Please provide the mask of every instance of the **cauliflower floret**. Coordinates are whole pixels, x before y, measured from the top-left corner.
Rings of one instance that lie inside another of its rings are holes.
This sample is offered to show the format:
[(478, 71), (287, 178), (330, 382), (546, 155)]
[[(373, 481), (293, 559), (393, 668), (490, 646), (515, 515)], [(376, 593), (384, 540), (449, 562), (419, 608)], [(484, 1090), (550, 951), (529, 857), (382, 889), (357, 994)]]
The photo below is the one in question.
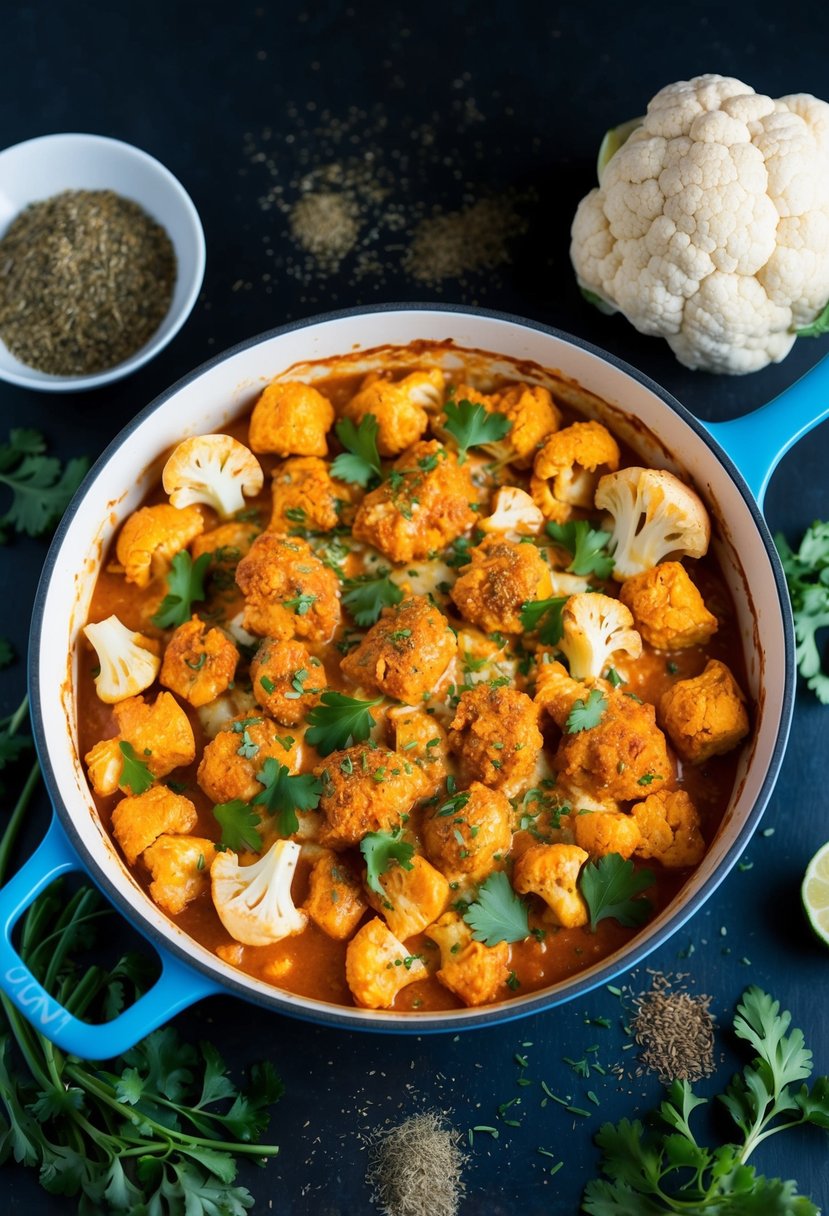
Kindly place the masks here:
[(633, 629), (633, 618), (629, 610), (618, 600), (597, 592), (584, 592), (570, 597), (562, 608), (562, 637), (556, 646), (567, 657), (571, 675), (574, 679), (591, 681), (599, 678), (611, 663), (613, 656), (619, 652), (624, 652), (634, 659), (640, 657), (642, 650), (641, 636)]
[(380, 1009), (391, 1007), (398, 993), (408, 985), (427, 976), (426, 967), (419, 956), (410, 954), (380, 918), (374, 918), (362, 927), (349, 942), (346, 952), (346, 981), (356, 1004), (365, 1008)]
[(621, 812), (612, 812), (591, 810), (586, 813), (575, 813), (570, 816), (570, 824), (577, 845), (592, 856), (600, 857), (610, 853), (617, 853), (626, 860), (636, 851), (642, 839), (639, 824), (631, 815)]
[(658, 649), (682, 649), (705, 644), (717, 629), (718, 620), (706, 607), (702, 596), (681, 563), (674, 561), (667, 561), (649, 570), (625, 580), (620, 589), (620, 598), (632, 612), (637, 629), (646, 642)]
[(169, 692), (161, 692), (151, 707), (139, 696), (129, 698), (114, 705), (114, 714), (120, 731), (115, 737), (98, 742), (85, 756), (90, 781), (96, 794), (106, 796), (113, 794), (121, 785), (124, 756), (120, 746), (121, 742), (130, 744), (139, 760), (146, 765), (151, 775), (157, 779), (165, 776), (178, 767), (192, 763), (196, 751), (193, 731), (185, 712)]
[(250, 664), (250, 676), (254, 698), (276, 721), (285, 726), (295, 726), (303, 720), (308, 710), (318, 703), (320, 694), (326, 688), (326, 674), (321, 661), (312, 655), (300, 641), (277, 641), (266, 637), (259, 646)]
[[(563, 730), (574, 703), (577, 699), (586, 700), (591, 689), (585, 684), (573, 679), (561, 662), (553, 660), (540, 662), (536, 668), (536, 681), (534, 701), (538, 707), (547, 711), (555, 723)], [(545, 653), (544, 658), (549, 658)]]
[(202, 730), (208, 739), (213, 739), (221, 730), (226, 729), (234, 718), (255, 716), (258, 711), (254, 699), (250, 692), (235, 684), (233, 688), (215, 700), (198, 709), (197, 714)]
[(608, 547), (614, 558), (613, 578), (622, 581), (650, 569), (673, 553), (698, 558), (707, 552), (710, 536), (710, 523), (706, 509), (696, 493), (668, 471), (633, 467), (627, 467), (617, 472), (603, 476), (599, 481), (594, 504), (612, 516), (612, 532)]
[(235, 853), (228, 851), (218, 853), (213, 861), (210, 874), (212, 899), (218, 916), (230, 936), (244, 945), (265, 946), (302, 932), (308, 924), (308, 915), (294, 906), (291, 885), (301, 847), (294, 841), (279, 838), (262, 858), (250, 865), (241, 866)]
[(395, 699), (411, 704), (418, 702), (424, 694), (433, 690), (440, 681), (458, 651), (456, 637), (442, 613), (426, 597), (412, 596), (387, 609), (365, 635), (358, 646), (341, 661), (342, 673), (362, 688), (376, 689)]
[(383, 748), (361, 744), (331, 754), (314, 769), (314, 774), (322, 779), (323, 790), (318, 807), (325, 819), (320, 835), (320, 843), (336, 850), (358, 844), (366, 833), (396, 827), (401, 819), (428, 790), (428, 782), (421, 769), (409, 761), (405, 755)]
[(497, 533), (509, 540), (517, 540), (523, 536), (538, 536), (544, 524), (544, 517), (527, 492), (514, 486), (502, 486), (497, 491), (491, 505), (492, 513), (480, 522), (480, 529), (487, 533)]
[(492, 534), (470, 552), (470, 563), (462, 569), (451, 591), (451, 597), (464, 617), (488, 632), (498, 631), (516, 633), (522, 632), (521, 609), (525, 602), (550, 598), (552, 587), (549, 567), (533, 544), (514, 542)]
[(256, 539), (247, 555), (239, 562), (235, 578), (245, 597), (244, 628), (252, 633), (281, 640), (296, 636), (318, 641), (329, 640), (340, 621), (339, 583), (336, 573), (318, 558), (304, 539), (265, 532)]
[(346, 940), (351, 936), (368, 908), (360, 879), (349, 861), (340, 855), (327, 851), (313, 865), (309, 878), (309, 893), (303, 905), (303, 909), (320, 929), (333, 939)]
[(701, 833), (698, 813), (688, 794), (680, 790), (660, 790), (634, 806), (631, 813), (639, 829), (641, 838), (636, 850), (638, 856), (648, 859), (652, 858), (667, 868), (678, 868), (697, 865), (705, 853), (705, 843)]
[(254, 715), (235, 719), (205, 746), (197, 773), (197, 782), (206, 795), (216, 804), (240, 800), (248, 802), (261, 791), (262, 785), (256, 778), (268, 758), (296, 773), (299, 765), (299, 750), (295, 739), (288, 735), (280, 735), (278, 725), (267, 717)]
[(549, 910), (547, 915), (553, 923), (569, 928), (588, 924), (589, 916), (587, 906), (577, 887), (578, 875), (590, 855), (581, 847), (565, 844), (538, 844), (530, 847), (517, 859), (513, 872), (513, 888), (521, 894), (535, 894), (543, 900)]
[(154, 579), (166, 575), (176, 554), (187, 547), (204, 529), (204, 521), (200, 511), (195, 505), (180, 509), (165, 503), (141, 508), (130, 515), (123, 524), (116, 543), (116, 558), (124, 570), (126, 580), (143, 589)]
[(367, 887), (366, 893), (371, 906), (383, 916), (391, 932), (402, 941), (423, 930), (443, 913), (449, 903), (451, 894), (448, 880), (423, 857), (415, 853), (411, 859), (411, 869), (398, 865), (393, 865), (380, 876), (379, 880), (384, 892), (383, 896)]
[(162, 785), (149, 788), (138, 796), (126, 796), (119, 801), (112, 813), (112, 832), (130, 865), (134, 865), (140, 855), (163, 834), (189, 832), (196, 825), (197, 813), (192, 801)]
[(390, 476), (378, 487), (365, 496), (358, 509), (353, 528), (354, 539), (366, 542), (379, 550), (392, 562), (400, 564), (423, 558), (443, 548), (471, 528), (477, 518), (473, 509), (479, 499), (472, 481), (469, 462), (458, 466), (457, 457), (436, 441), (420, 441), (403, 453), (393, 465)]
[(606, 704), (598, 725), (572, 733), (564, 733), (553, 761), (556, 770), (577, 787), (593, 791), (601, 799), (631, 800), (640, 798), (645, 790), (658, 788), (674, 774), (664, 735), (657, 725), (654, 707), (607, 687), (603, 692)]
[(677, 681), (662, 696), (659, 704), (660, 718), (679, 755), (688, 762), (701, 763), (713, 756), (723, 754), (733, 749), (749, 732), (749, 719), (744, 695), (729, 668), (719, 660), (709, 660), (701, 674), (694, 678)]
[(166, 648), (160, 675), (160, 683), (197, 708), (208, 703), (225, 692), (233, 681), (239, 654), (232, 642), (217, 628), (208, 629), (204, 622), (195, 616), (175, 630)]
[(104, 620), (86, 625), (82, 631), (97, 654), (99, 670), (94, 680), (98, 697), (103, 702), (113, 704), (144, 691), (153, 683), (160, 669), (159, 644), (124, 625), (117, 616), (112, 615)]
[(369, 373), (363, 381), (357, 393), (342, 408), (342, 415), (357, 424), (367, 415), (373, 415), (378, 424), (377, 445), (380, 457), (395, 457), (419, 440), (428, 429), (429, 413), (438, 409), (443, 398), (444, 375), (438, 368), (425, 372), (415, 372), (395, 381), (376, 372)]
[(489, 1003), (497, 999), (499, 989), (506, 983), (509, 972), (509, 946), (505, 941), (491, 947), (473, 939), (472, 931), (457, 912), (451, 911), (446, 913), (424, 932), (440, 949), (441, 965), (436, 978), (468, 1006), (476, 1006)]
[(216, 855), (215, 845), (209, 839), (186, 835), (176, 836), (162, 835), (144, 852), (142, 860), (151, 873), (150, 894), (157, 905), (170, 915), (177, 915), (206, 889), (210, 870)]
[(293, 381), (281, 382), (274, 380), (264, 390), (258, 399), (251, 415), (249, 430), (249, 445), (254, 452), (274, 454), (283, 457), (294, 455), (311, 456), (325, 456), (327, 452), (326, 436), (334, 421), (335, 413), (330, 401), (312, 386)]
[(570, 519), (574, 507), (588, 509), (592, 507), (594, 495), (600, 476), (604, 473), (614, 472), (619, 468), (620, 452), (615, 439), (602, 423), (592, 421), (576, 422), (552, 435), (535, 457), (530, 487), (533, 501), (547, 519), (562, 523)]
[(433, 716), (424, 710), (401, 706), (389, 708), (386, 717), (389, 745), (411, 763), (420, 767), (429, 784), (428, 794), (435, 793), (446, 776), (447, 740), (446, 732)]
[(510, 796), (531, 779), (543, 741), (538, 725), (538, 709), (527, 695), (513, 688), (479, 685), (461, 696), (449, 733), (449, 748), (457, 757), (464, 784), (479, 781), (486, 785), (500, 789)]
[(165, 464), (162, 475), (162, 484), (172, 506), (182, 508), (201, 502), (213, 508), (221, 518), (228, 518), (245, 507), (245, 496), (254, 497), (262, 490), (264, 477), (260, 464), (247, 447), (227, 434), (209, 434), (187, 438), (175, 448)]
[(480, 446), (499, 460), (509, 462), (521, 468), (529, 468), (547, 436), (558, 429), (561, 423), (561, 414), (548, 389), (537, 385), (515, 384), (487, 397), (477, 393), (470, 399), (462, 387), (456, 391), (456, 400), (471, 399), (491, 412), (502, 414), (510, 421), (510, 428), (503, 439)]
[(272, 514), (267, 530), (285, 534), (301, 528), (316, 532), (327, 532), (343, 524), (351, 524), (353, 515), (352, 506), (357, 492), (356, 488), (331, 476), (329, 464), (320, 457), (292, 457), (274, 468), (272, 479)]
[(473, 782), (468, 789), (444, 800), (438, 797), (435, 807), (426, 807), (421, 828), (425, 850), (432, 862), (439, 867), (450, 881), (482, 881), (509, 852), (512, 839), (512, 815), (509, 800), (501, 791), (490, 789), (478, 782)]

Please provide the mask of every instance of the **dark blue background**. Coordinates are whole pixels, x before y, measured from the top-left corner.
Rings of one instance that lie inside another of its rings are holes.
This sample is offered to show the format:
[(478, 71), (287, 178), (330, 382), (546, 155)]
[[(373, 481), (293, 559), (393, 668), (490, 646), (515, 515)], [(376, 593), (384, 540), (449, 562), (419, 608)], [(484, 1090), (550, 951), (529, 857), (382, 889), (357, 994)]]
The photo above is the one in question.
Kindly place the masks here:
[[(0, 148), (49, 131), (91, 131), (126, 139), (156, 155), (182, 180), (202, 214), (209, 262), (203, 295), (182, 334), (152, 364), (119, 386), (76, 397), (36, 395), (0, 383), (0, 423), (40, 427), (60, 455), (97, 454), (132, 415), (175, 379), (226, 346), (276, 324), (337, 305), (437, 297), (392, 268), (380, 286), (331, 279), (308, 285), (284, 274), (292, 248), (280, 213), (259, 208), (269, 180), (244, 149), (246, 133), (260, 143), (268, 127), (280, 179), (289, 180), (303, 151), (314, 153), (314, 115), (382, 105), (388, 118), (385, 152), (406, 151), (418, 122), (432, 124), (442, 156), (414, 162), (409, 198), (452, 207), (461, 201), (452, 169), (482, 189), (535, 188), (528, 229), (505, 272), (445, 283), (440, 298), (487, 305), (533, 316), (598, 343), (652, 375), (702, 418), (719, 419), (744, 413), (771, 398), (826, 352), (826, 343), (801, 341), (783, 364), (744, 378), (722, 378), (684, 370), (660, 341), (639, 337), (621, 318), (604, 319), (581, 300), (568, 265), (569, 227), (577, 201), (594, 183), (595, 150), (605, 129), (639, 112), (664, 83), (707, 71), (734, 74), (771, 96), (802, 90), (829, 97), (826, 57), (829, 14), (824, 7), (774, 3), (652, 6), (601, 3), (560, 6), (517, 0), (499, 6), (445, 0), (438, 6), (404, 5), (167, 3), (145, 0), (140, 4), (0, 4), (4, 66), (0, 91)], [(617, 999), (603, 989), (588, 1000), (501, 1029), (425, 1040), (365, 1037), (317, 1030), (226, 999), (212, 999), (177, 1020), (183, 1035), (212, 1038), (236, 1066), (269, 1055), (287, 1084), (270, 1133), (283, 1152), (264, 1172), (244, 1171), (261, 1212), (353, 1216), (372, 1211), (364, 1181), (366, 1134), (417, 1110), (438, 1106), (463, 1130), (477, 1123), (499, 1125), (499, 1140), (478, 1134), (467, 1167), (463, 1215), (523, 1212), (528, 1216), (572, 1216), (597, 1164), (591, 1137), (602, 1120), (648, 1109), (659, 1097), (653, 1079), (595, 1075), (585, 1083), (561, 1061), (599, 1043), (598, 1061), (632, 1070)], [(720, 1025), (717, 1077), (699, 1088), (720, 1089), (738, 1059), (726, 1029), (745, 985), (763, 985), (790, 1007), (815, 1051), (819, 1071), (829, 1071), (828, 953), (813, 940), (799, 908), (799, 884), (808, 858), (829, 835), (827, 727), (829, 712), (801, 689), (786, 761), (763, 827), (746, 853), (754, 867), (732, 873), (701, 913), (649, 962), (655, 969), (686, 973), (690, 990), (710, 993)], [(814, 518), (829, 516), (829, 427), (823, 425), (784, 459), (767, 496), (767, 521), (795, 538)], [(0, 635), (13, 638), (21, 655), (44, 547), (17, 540), (0, 552)], [(755, 1157), (762, 1172), (796, 1178), (817, 1203), (828, 1199), (826, 1140), (808, 1132), (771, 1140)], [(42, 1193), (33, 1175), (11, 1164), (0, 1176), (4, 1212), (70, 1213), (75, 1204)], [(602, 1104), (588, 1120), (541, 1103), (540, 1080), (583, 1105), (591, 1087)], [(24, 685), (23, 661), (2, 675), (0, 713), (16, 706)], [(32, 848), (48, 821), (43, 797), (33, 808), (25, 845)], [(519, 1129), (498, 1123), (496, 1107), (520, 1096)], [(484, 120), (461, 130), (458, 105), (472, 99)], [(518, 1050), (527, 1053), (533, 1086), (516, 1087)], [(638, 993), (650, 983), (644, 969), (622, 980)], [(566, 1163), (553, 1178), (541, 1145)], [(299, 130), (289, 106), (305, 118), (306, 133), (286, 143)], [(588, 1025), (596, 1015), (613, 1019), (612, 1029)]]

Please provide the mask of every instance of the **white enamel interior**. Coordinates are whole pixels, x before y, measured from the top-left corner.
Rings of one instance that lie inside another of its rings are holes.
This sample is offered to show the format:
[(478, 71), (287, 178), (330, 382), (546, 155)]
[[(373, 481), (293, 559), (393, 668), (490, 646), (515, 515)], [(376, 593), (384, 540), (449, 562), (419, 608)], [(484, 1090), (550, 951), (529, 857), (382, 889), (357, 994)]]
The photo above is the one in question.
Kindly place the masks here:
[[(331, 1011), (332, 1007), (276, 990), (227, 966), (180, 931), (141, 891), (101, 827), (75, 749), (76, 724), (72, 661), (77, 633), (83, 623), (101, 558), (121, 520), (138, 505), (160, 472), (160, 456), (186, 434), (211, 431), (242, 410), (262, 383), (300, 361), (332, 358), (360, 349), (451, 339), (457, 346), (495, 352), (509, 360), (532, 360), (543, 368), (556, 369), (644, 425), (655, 442), (637, 444), (644, 459), (660, 466), (672, 464), (660, 445), (677, 455), (677, 467), (692, 478), (717, 520), (721, 540), (718, 552), (737, 606), (752, 698), (757, 709), (755, 733), (738, 776), (736, 794), (720, 831), (701, 864), (675, 902), (635, 939), (636, 950), (661, 933), (670, 918), (681, 924), (683, 906), (734, 851), (736, 838), (760, 793), (777, 738), (785, 694), (784, 626), (773, 571), (752, 515), (738, 488), (703, 440), (651, 390), (602, 358), (555, 336), (505, 319), (437, 310), (379, 312), (330, 319), (274, 336), (224, 358), (177, 390), (115, 445), (87, 488), (56, 553), (45, 598), (42, 631), (35, 641), (43, 724), (51, 770), (67, 814), (100, 875), (120, 890), (136, 921), (153, 927), (186, 955), (201, 962), (220, 980), (227, 979), (284, 1009)], [(418, 1015), (335, 1008), (340, 1020), (386, 1024)], [(492, 1007), (442, 1015), (444, 1020), (491, 1015)], [(592, 973), (584, 972), (555, 989), (560, 994)], [(610, 420), (620, 429), (614, 408)]]

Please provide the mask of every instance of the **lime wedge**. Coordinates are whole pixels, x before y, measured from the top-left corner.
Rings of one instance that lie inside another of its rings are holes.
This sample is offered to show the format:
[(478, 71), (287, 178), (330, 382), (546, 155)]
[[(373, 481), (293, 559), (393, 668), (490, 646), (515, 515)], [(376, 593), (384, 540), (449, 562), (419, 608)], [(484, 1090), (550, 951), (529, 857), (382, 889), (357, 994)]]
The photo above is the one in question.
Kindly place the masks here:
[(802, 883), (801, 892), (803, 906), (813, 930), (825, 945), (829, 946), (829, 841), (818, 850), (809, 863)]
[(644, 116), (640, 116), (607, 131), (604, 136), (598, 152), (597, 165), (597, 174), (600, 186), (605, 167), (615, 153), (625, 144), (629, 137), (644, 121)]

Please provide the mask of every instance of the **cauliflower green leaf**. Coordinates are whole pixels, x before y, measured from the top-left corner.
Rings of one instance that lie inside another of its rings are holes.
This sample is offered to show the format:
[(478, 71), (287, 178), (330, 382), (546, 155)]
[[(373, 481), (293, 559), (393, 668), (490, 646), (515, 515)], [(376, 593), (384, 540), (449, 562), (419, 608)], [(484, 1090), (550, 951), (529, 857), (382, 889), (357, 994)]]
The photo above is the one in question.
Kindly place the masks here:
[(829, 333), (829, 301), (815, 319), (808, 325), (794, 330), (798, 337), (819, 337)]
[(292, 775), (286, 766), (269, 757), (264, 762), (262, 769), (257, 773), (256, 778), (264, 787), (252, 800), (252, 805), (265, 807), (269, 813), (275, 816), (277, 830), (281, 836), (290, 836), (298, 831), (299, 824), (296, 812), (315, 809), (318, 805), (322, 791), (321, 782), (310, 773)]
[(153, 623), (160, 628), (176, 628), (191, 619), (193, 601), (202, 601), (205, 597), (204, 581), (212, 558), (211, 553), (204, 553), (194, 561), (187, 550), (182, 550), (173, 557), (170, 570), (167, 576), (167, 592), (155, 614), (151, 618)]
[(342, 418), (336, 423), (335, 431), (338, 438), (347, 451), (337, 456), (331, 465), (331, 476), (350, 483), (355, 483), (365, 488), (373, 478), (380, 476), (382, 471), (377, 445), (378, 422), (374, 414), (365, 414), (357, 426), (350, 418)]
[(633, 862), (622, 858), (619, 853), (610, 853), (603, 856), (596, 862), (588, 862), (581, 871), (578, 881), (579, 889), (588, 906), (591, 930), (603, 919), (610, 917), (615, 919), (624, 926), (637, 926), (643, 924), (653, 910), (651, 902), (638, 896), (655, 882), (655, 874), (647, 869), (635, 869)]
[(458, 449), (458, 464), (464, 463), (468, 449), (486, 444), (496, 443), (504, 437), (511, 428), (512, 423), (504, 414), (487, 411), (481, 404), (473, 404), (467, 399), (462, 399), (457, 403), (452, 400), (447, 401), (445, 407), (446, 422), (445, 429), (455, 439)]
[(403, 598), (403, 591), (385, 574), (379, 577), (371, 577), (349, 580), (344, 584), (348, 588), (342, 598), (342, 602), (358, 626), (363, 627), (371, 626), (378, 620), (383, 608), (397, 605)]
[(335, 691), (327, 691), (321, 694), (320, 703), (311, 709), (306, 718), (309, 728), (306, 732), (305, 741), (323, 756), (367, 739), (376, 722), (369, 710), (382, 703), (382, 697), (367, 702)]
[(613, 568), (613, 557), (607, 553), (607, 545), (611, 537), (611, 533), (598, 529), (594, 529), (587, 520), (576, 520), (561, 524), (551, 522), (546, 525), (547, 533), (555, 542), (571, 554), (572, 559), (567, 568), (569, 572), (582, 576), (594, 575), (601, 580), (610, 578)]
[(366, 880), (368, 887), (385, 898), (385, 892), (380, 882), (380, 876), (388, 870), (393, 861), (408, 871), (414, 868), (411, 859), (414, 853), (414, 846), (402, 838), (402, 829), (398, 827), (388, 831), (379, 831), (367, 833), (360, 842), (360, 849), (366, 864)]
[(473, 938), (491, 947), (503, 942), (511, 943), (524, 940), (530, 934), (527, 905), (514, 891), (504, 871), (495, 871), (478, 888), (476, 900), (472, 902), (463, 914), (463, 918), (473, 931)]

